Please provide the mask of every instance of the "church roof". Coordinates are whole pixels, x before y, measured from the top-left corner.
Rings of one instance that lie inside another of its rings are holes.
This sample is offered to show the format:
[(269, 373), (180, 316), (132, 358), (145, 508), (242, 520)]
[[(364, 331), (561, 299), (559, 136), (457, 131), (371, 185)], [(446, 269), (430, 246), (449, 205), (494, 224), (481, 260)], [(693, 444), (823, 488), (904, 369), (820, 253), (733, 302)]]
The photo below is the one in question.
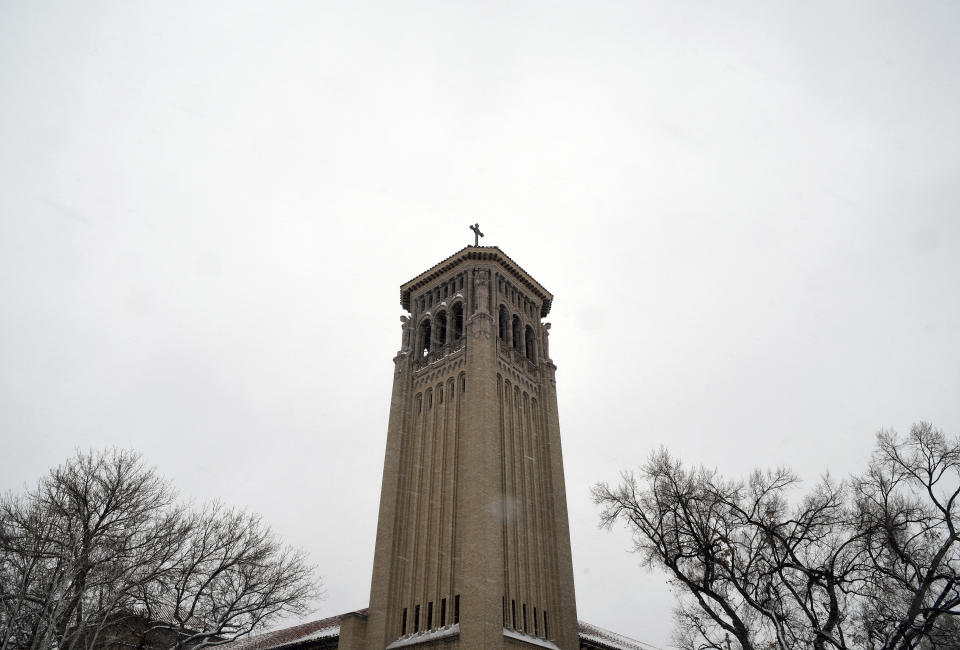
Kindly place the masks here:
[(588, 623), (584, 621), (578, 621), (579, 634), (582, 644), (585, 640), (593, 646), (607, 650), (658, 650), (656, 647)]
[(459, 264), (472, 260), (497, 262), (513, 276), (515, 280), (526, 287), (541, 301), (541, 318), (546, 317), (550, 311), (553, 295), (548, 291), (498, 247), (494, 246), (467, 246), (409, 281), (401, 285), (401, 305), (405, 310), (410, 311), (411, 297), (412, 293), (436, 279)]
[[(339, 637), (341, 623), (344, 618), (352, 615), (367, 616), (367, 608), (355, 611), (261, 634), (240, 639), (218, 647), (218, 650), (288, 650), (316, 642)], [(582, 644), (587, 643), (586, 647), (595, 648), (599, 650), (658, 650), (656, 647), (630, 638), (582, 621), (578, 621), (579, 634)], [(419, 641), (427, 640), (420, 637)]]
[(368, 610), (365, 608), (360, 610), (326, 618), (239, 639), (230, 643), (219, 646), (218, 649), (241, 650), (275, 650), (292, 648), (324, 639), (339, 638), (341, 622), (345, 617), (352, 615), (366, 616)]

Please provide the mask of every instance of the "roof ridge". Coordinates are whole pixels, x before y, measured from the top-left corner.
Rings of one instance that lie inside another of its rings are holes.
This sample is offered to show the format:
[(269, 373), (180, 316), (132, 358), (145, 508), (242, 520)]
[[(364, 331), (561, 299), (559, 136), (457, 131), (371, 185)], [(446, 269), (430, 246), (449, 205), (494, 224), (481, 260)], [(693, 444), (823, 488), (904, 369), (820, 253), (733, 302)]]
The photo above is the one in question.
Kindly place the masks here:
[(609, 630), (582, 620), (578, 620), (578, 625), (579, 631), (582, 636), (587, 635), (596, 637), (595, 640), (600, 642), (615, 650), (660, 650), (658, 647)]
[(221, 649), (229, 648), (229, 650), (267, 650), (278, 647), (295, 645), (321, 630), (339, 628), (340, 624), (345, 617), (352, 615), (366, 616), (369, 608), (363, 608), (358, 610), (301, 623), (293, 626), (283, 627), (253, 635), (240, 638), (219, 647)]

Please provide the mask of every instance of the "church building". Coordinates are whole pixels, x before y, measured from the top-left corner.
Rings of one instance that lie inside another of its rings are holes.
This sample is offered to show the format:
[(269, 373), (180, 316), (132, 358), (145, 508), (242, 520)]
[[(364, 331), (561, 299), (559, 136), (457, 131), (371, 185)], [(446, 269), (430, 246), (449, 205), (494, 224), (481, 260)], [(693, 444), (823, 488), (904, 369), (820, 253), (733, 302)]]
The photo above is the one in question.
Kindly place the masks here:
[(482, 235), (474, 225), (477, 240), (400, 286), (402, 333), (400, 350), (394, 359), (394, 373), (369, 608), (244, 639), (230, 644), (230, 650), (392, 650), (400, 648), (522, 649), (526, 648), (632, 650), (652, 647), (577, 620), (556, 388), (556, 368), (550, 354), (548, 317), (554, 296), (499, 248), (476, 245)]

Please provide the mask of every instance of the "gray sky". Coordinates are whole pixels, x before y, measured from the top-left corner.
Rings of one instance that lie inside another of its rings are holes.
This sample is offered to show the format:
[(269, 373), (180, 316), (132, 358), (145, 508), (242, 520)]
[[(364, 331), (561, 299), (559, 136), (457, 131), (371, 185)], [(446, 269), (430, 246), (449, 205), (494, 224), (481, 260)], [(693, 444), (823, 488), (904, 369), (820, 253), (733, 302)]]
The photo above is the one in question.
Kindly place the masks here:
[(588, 486), (640, 464), (657, 445), (735, 475), (756, 466), (790, 464), (812, 483), (825, 470), (841, 477), (864, 466), (876, 431), (926, 419), (952, 432), (960, 431), (960, 235), (959, 4), (951, 2), (777, 3), (587, 3), (55, 2), (3, 0), (0, 11), (0, 489), (18, 489), (81, 447), (132, 446), (195, 501), (217, 498), (261, 512), (289, 542), (307, 548), (327, 580), (322, 616), (367, 605), (394, 352), (400, 344), (398, 285), (472, 241), (467, 225), (479, 220), (488, 245), (498, 245), (555, 294), (551, 350), (557, 365), (579, 617), (651, 643), (669, 644), (671, 600), (662, 575), (639, 568), (626, 530), (599, 531)]

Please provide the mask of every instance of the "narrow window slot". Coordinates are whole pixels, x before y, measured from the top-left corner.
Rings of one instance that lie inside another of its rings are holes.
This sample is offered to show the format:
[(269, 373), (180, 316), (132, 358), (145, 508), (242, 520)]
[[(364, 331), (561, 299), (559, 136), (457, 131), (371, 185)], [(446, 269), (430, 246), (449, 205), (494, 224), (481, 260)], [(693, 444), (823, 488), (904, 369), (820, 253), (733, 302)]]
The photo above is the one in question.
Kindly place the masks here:
[(413, 632), (417, 633), (419, 630), (420, 606), (421, 605), (415, 605), (414, 621)]
[(445, 628), (446, 624), (446, 598), (441, 599), (440, 618), (440, 626)]
[(406, 635), (407, 621), (407, 608), (403, 608), (402, 617), (401, 636)]
[(433, 628), (433, 603), (431, 600), (428, 604), (427, 613), (427, 621), (425, 629), (429, 630)]
[(460, 595), (456, 595), (454, 603), (454, 624), (458, 624), (460, 619)]

